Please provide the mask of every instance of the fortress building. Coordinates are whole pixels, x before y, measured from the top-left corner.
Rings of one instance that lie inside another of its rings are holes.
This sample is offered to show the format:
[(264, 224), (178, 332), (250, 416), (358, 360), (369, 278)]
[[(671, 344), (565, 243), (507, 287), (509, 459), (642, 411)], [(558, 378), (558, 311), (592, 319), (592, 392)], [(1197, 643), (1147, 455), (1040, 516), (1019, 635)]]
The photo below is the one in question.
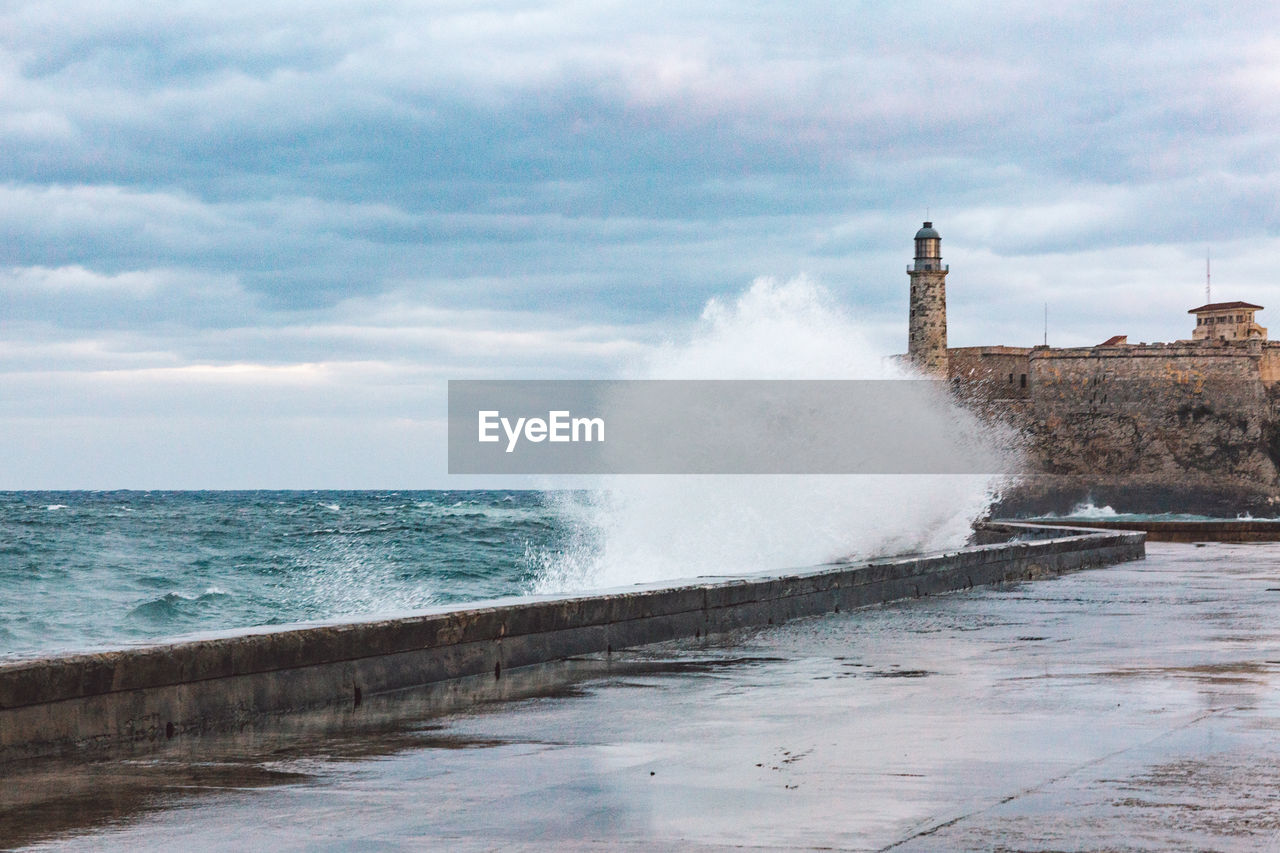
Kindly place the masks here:
[(1262, 310), (1262, 306), (1237, 301), (1224, 303), (1211, 303), (1187, 311), (1197, 316), (1196, 327), (1193, 333), (1193, 340), (1247, 340), (1253, 338), (1266, 339), (1266, 329), (1254, 322), (1254, 311)]
[[(929, 221), (915, 235), (915, 263), (907, 268), (910, 279), (908, 361), (925, 375), (947, 379), (968, 404), (990, 416), (1013, 423), (1027, 438), (1028, 455), (1042, 486), (1054, 477), (1064, 495), (1112, 500), (1138, 510), (1220, 511), (1229, 508), (1280, 512), (1280, 347), (1253, 318), (1262, 306), (1240, 301), (1205, 304), (1189, 311), (1196, 319), (1188, 338), (1165, 343), (1130, 343), (1123, 333), (1090, 347), (947, 346), (945, 279), (950, 269), (941, 263), (940, 236)], [(1070, 509), (1060, 501), (1052, 509)]]
[(1179, 375), (1205, 380), (1212, 378), (1252, 379), (1268, 385), (1280, 382), (1280, 343), (1267, 340), (1267, 329), (1256, 322), (1254, 314), (1264, 306), (1238, 301), (1207, 304), (1188, 310), (1196, 319), (1190, 337), (1167, 343), (1130, 343), (1126, 335), (1116, 335), (1095, 346), (1074, 348), (997, 346), (947, 347), (945, 280), (950, 268), (941, 264), (940, 235), (929, 221), (915, 236), (915, 263), (907, 267), (910, 278), (908, 361), (924, 374), (961, 383), (992, 398), (1033, 401), (1036, 387), (1069, 376), (1101, 383), (1108, 378), (1150, 379)]

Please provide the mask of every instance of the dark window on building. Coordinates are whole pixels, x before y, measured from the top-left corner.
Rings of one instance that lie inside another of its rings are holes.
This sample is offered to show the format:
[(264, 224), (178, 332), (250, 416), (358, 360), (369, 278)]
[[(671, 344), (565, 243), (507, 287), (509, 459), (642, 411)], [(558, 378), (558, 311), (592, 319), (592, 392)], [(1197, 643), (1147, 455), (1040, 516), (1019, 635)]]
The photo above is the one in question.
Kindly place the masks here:
[(1020, 381), (1020, 388), (1027, 388), (1027, 374), (1021, 374)]
[(1014, 380), (1014, 376), (1011, 372), (1008, 376), (1008, 384), (1012, 384)]

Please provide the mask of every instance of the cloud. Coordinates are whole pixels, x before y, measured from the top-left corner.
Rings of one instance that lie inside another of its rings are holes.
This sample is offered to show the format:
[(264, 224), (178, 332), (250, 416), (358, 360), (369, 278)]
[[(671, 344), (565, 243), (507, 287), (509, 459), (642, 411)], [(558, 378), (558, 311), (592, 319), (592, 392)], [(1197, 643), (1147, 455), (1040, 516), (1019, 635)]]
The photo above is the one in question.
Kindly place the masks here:
[[(1280, 227), (1273, 197), (1280, 146), (1276, 99), (1280, 12), (1273, 4), (1188, 2), (1056, 7), (958, 2), (871, 4), (468, 2), (317, 2), (18, 3), (0, 9), (0, 323), (0, 393), (39, 372), (82, 383), (41, 397), (56, 419), (58, 394), (87, 396), (121, 417), (144, 398), (94, 395), (111, 386), (166, 388), (180, 376), (193, 418), (228, 403), (213, 378), (244, 364), (264, 367), (237, 386), (264, 389), (295, 366), (318, 365), (341, 392), (363, 400), (353, 365), (385, 364), (394, 375), (603, 375), (685, 327), (708, 298), (744, 288), (757, 276), (807, 273), (840, 294), (886, 352), (902, 347), (910, 234), (930, 209), (953, 267), (955, 333), (973, 342), (1018, 337), (1024, 324), (965, 299), (980, 292), (1020, 316), (1050, 297), (1064, 336), (1097, 337), (1096, 293), (1119, 286), (1124, 328), (1144, 329), (1160, 281), (1191, 280), (1206, 243), (1248, 299), (1272, 286), (1258, 247), (1271, 247)], [(308, 392), (299, 389), (294, 414), (304, 418)]]
[(138, 297), (153, 294), (162, 286), (159, 275), (145, 272), (132, 272), (110, 275), (97, 273), (80, 266), (70, 266), (54, 269), (39, 267), (13, 268), (6, 275), (0, 276), (0, 287), (12, 294), (19, 293), (37, 295), (58, 295), (72, 293), (116, 292)]

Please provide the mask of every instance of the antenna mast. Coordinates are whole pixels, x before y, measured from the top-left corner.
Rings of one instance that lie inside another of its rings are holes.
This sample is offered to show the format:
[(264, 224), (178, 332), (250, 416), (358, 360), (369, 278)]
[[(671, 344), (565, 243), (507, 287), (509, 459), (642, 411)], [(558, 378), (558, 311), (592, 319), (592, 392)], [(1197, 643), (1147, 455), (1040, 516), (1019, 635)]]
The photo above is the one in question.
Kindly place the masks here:
[(1047, 348), (1047, 330), (1048, 326), (1047, 317), (1048, 313), (1047, 308), (1047, 301), (1044, 305), (1044, 336), (1043, 343)]
[(1206, 253), (1206, 304), (1212, 303), (1211, 292), (1210, 252), (1207, 248)]

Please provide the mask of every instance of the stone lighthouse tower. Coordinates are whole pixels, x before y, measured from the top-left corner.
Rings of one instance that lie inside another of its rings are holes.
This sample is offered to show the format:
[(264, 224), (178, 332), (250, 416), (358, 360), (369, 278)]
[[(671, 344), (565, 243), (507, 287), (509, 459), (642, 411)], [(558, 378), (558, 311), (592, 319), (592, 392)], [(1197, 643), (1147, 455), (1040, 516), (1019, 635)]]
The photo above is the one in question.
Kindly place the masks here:
[(915, 263), (907, 268), (910, 279), (909, 332), (908, 356), (910, 361), (918, 370), (935, 378), (947, 379), (948, 367), (945, 280), (949, 268), (941, 264), (940, 235), (927, 220), (915, 236)]

